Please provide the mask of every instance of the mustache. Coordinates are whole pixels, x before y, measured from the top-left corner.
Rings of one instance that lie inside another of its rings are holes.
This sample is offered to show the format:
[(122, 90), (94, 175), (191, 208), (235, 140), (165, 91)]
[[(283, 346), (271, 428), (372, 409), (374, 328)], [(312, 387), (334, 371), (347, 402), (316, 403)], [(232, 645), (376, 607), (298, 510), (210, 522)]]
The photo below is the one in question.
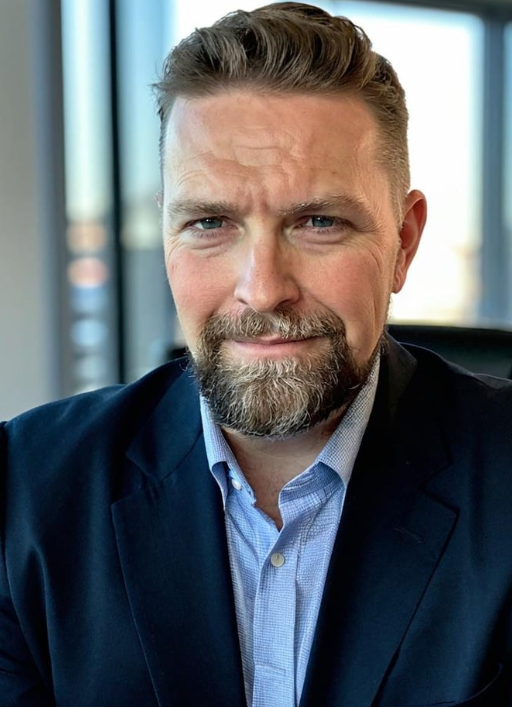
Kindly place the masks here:
[(284, 339), (304, 339), (318, 337), (345, 338), (345, 326), (343, 320), (329, 312), (320, 314), (316, 313), (306, 314), (299, 313), (294, 310), (285, 309), (267, 313), (262, 313), (250, 310), (243, 312), (239, 315), (226, 314), (222, 315), (213, 315), (207, 322), (200, 336), (200, 346), (217, 344), (227, 339), (252, 339), (262, 336), (274, 335)]

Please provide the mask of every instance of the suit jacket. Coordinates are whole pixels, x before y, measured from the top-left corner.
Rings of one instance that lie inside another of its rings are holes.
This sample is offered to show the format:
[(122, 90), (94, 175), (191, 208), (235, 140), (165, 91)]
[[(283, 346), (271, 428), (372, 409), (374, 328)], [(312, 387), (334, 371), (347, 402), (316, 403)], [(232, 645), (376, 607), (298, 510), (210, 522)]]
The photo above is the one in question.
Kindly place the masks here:
[[(2, 554), (0, 569), (0, 706), (10, 707), (243, 707), (245, 701), (221, 498), (207, 466), (195, 382), (179, 362), (164, 366), (137, 382), (54, 403), (23, 415), (0, 428)], [(512, 383), (468, 373), (419, 348), (406, 351), (392, 341), (383, 360), (376, 401), (351, 480), (327, 578), (300, 707), (418, 707), (433, 706), (502, 707), (512, 705)]]

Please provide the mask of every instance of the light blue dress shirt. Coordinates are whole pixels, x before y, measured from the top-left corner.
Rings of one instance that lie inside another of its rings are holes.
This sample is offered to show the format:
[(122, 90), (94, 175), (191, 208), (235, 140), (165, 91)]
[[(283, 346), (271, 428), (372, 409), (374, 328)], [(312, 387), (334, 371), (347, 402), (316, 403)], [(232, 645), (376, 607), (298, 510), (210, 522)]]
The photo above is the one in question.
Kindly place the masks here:
[(224, 504), (226, 529), (247, 702), (250, 707), (297, 707), (301, 695), (328, 566), (341, 515), (346, 490), (374, 401), (378, 378), (379, 362), (378, 358), (367, 382), (351, 405), (313, 464), (283, 487), (279, 496), (279, 508), (283, 522), (281, 532), (267, 515), (255, 506), (256, 499), (219, 427), (214, 423), (205, 401), (201, 399), (201, 410), (207, 455), (210, 469), (220, 488)]

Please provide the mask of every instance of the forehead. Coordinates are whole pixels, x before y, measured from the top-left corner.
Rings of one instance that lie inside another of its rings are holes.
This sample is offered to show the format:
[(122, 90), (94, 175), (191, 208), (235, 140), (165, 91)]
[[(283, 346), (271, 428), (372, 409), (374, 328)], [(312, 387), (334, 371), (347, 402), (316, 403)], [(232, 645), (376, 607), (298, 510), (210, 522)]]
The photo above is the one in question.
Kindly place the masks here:
[(237, 137), (261, 137), (266, 133), (286, 143), (287, 139), (300, 139), (310, 146), (328, 143), (327, 135), (332, 131), (341, 132), (344, 142), (352, 143), (355, 148), (362, 143), (374, 142), (377, 136), (377, 124), (369, 109), (361, 98), (352, 95), (294, 94), (264, 94), (247, 90), (232, 90), (205, 97), (190, 98), (178, 97), (173, 106), (167, 123), (165, 153), (180, 146), (213, 141), (221, 146)]
[(213, 175), (217, 174), (225, 187), (242, 190), (247, 183), (267, 185), (270, 192), (279, 184), (280, 191), (288, 184), (292, 191), (304, 190), (304, 197), (312, 197), (311, 191), (321, 194), (335, 185), (344, 190), (362, 189), (369, 180), (387, 181), (376, 158), (378, 147), (378, 129), (375, 119), (366, 105), (360, 98), (348, 95), (287, 94), (269, 95), (239, 89), (206, 97), (177, 99), (168, 120), (164, 150), (164, 186), (174, 192), (188, 189), (207, 190), (213, 187)]

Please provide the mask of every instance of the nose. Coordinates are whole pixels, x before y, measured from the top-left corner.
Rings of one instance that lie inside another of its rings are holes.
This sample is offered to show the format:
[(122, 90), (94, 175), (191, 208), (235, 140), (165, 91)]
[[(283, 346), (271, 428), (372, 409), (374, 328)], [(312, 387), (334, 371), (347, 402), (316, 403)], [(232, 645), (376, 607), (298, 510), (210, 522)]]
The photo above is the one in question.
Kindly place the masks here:
[(296, 277), (293, 254), (288, 247), (279, 242), (279, 237), (267, 236), (250, 241), (247, 246), (239, 263), (239, 269), (235, 293), (236, 299), (245, 306), (262, 313), (275, 311), (279, 307), (294, 304), (300, 297), (300, 289)]

